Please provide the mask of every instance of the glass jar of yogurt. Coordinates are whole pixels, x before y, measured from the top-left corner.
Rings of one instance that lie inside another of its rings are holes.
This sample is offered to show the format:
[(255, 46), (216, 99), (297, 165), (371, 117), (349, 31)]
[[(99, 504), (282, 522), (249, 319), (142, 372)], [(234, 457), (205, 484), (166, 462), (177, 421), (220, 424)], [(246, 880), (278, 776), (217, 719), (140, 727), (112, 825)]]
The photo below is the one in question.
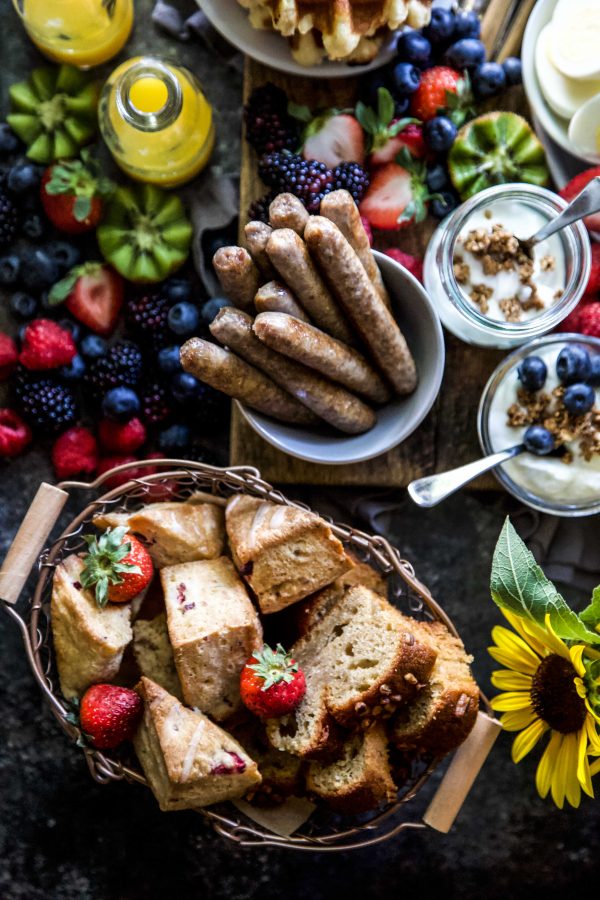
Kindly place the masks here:
[(531, 260), (524, 259), (511, 235), (523, 239), (531, 236), (564, 209), (566, 202), (556, 194), (536, 186), (520, 183), (491, 187), (472, 197), (440, 223), (429, 244), (424, 261), (424, 283), (445, 328), (467, 343), (498, 348), (514, 347), (554, 329), (576, 305), (584, 291), (589, 277), (591, 254), (589, 237), (582, 221), (572, 224), (534, 247)]
[[(543, 512), (561, 516), (583, 516), (600, 512), (600, 429), (596, 431), (596, 423), (600, 422), (600, 389), (595, 387), (595, 404), (587, 417), (585, 437), (577, 436), (577, 428), (573, 428), (573, 421), (580, 427), (584, 419), (559, 420), (563, 440), (559, 440), (557, 449), (546, 456), (525, 452), (497, 467), (494, 473), (503, 486), (520, 501)], [(543, 394), (550, 398), (561, 385), (556, 369), (557, 358), (565, 346), (585, 347), (592, 358), (600, 355), (600, 339), (576, 334), (552, 334), (535, 340), (513, 352), (494, 371), (483, 392), (478, 412), (478, 434), (483, 451), (487, 455), (522, 443), (529, 422), (519, 423), (528, 403), (545, 400)], [(546, 365), (547, 372), (542, 389), (518, 396), (522, 386), (517, 369), (524, 359), (531, 356), (540, 357)], [(555, 400), (551, 399), (544, 416), (552, 415)]]

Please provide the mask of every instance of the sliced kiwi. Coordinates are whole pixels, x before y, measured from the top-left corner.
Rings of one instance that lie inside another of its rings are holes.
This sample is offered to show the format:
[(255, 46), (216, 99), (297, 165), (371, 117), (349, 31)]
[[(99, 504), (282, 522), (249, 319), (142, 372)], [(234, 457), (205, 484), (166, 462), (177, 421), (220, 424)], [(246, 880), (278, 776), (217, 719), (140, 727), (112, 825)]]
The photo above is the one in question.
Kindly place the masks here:
[(461, 198), (465, 199), (489, 187), (503, 183), (524, 182), (542, 186), (548, 183), (549, 175), (543, 147), (527, 121), (522, 117), (512, 112), (490, 112), (468, 122), (459, 131), (448, 155), (448, 167), (451, 179)]

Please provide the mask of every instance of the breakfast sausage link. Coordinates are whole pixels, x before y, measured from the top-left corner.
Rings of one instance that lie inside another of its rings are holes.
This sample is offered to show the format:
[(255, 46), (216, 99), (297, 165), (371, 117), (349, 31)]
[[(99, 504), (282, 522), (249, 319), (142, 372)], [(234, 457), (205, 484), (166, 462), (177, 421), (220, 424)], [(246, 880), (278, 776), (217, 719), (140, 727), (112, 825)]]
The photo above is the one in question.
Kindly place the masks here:
[(355, 252), (336, 225), (328, 219), (320, 216), (312, 216), (305, 230), (305, 240), (327, 277), (333, 291), (367, 345), (376, 363), (400, 395), (412, 393), (417, 385), (417, 375), (415, 363), (404, 337), (391, 313), (382, 301)]
[(211, 332), (220, 342), (224, 343), (246, 360), (266, 373), (281, 387), (290, 393), (315, 414), (339, 430), (351, 434), (361, 433), (370, 429), (376, 422), (375, 412), (352, 394), (328, 381), (305, 367), (270, 349), (257, 338), (252, 329), (253, 323), (251, 316), (233, 308), (222, 308), (210, 325)]
[(281, 193), (271, 203), (269, 209), (269, 216), (270, 224), (275, 228), (289, 228), (293, 230), (302, 237), (309, 215), (306, 209), (302, 203), (297, 197), (290, 193)]
[(251, 309), (255, 295), (259, 285), (259, 272), (248, 252), (243, 248), (233, 246), (219, 248), (213, 258), (213, 266), (225, 295), (235, 306), (245, 309)]
[(320, 214), (329, 219), (338, 227), (359, 258), (367, 274), (387, 307), (391, 308), (390, 298), (385, 286), (379, 269), (372, 254), (370, 244), (357, 207), (350, 193), (345, 190), (337, 190), (325, 196), (320, 205)]
[(271, 264), (268, 256), (266, 252), (266, 245), (273, 229), (266, 223), (259, 221), (249, 221), (244, 228), (247, 247), (262, 276), (269, 280), (274, 278), (276, 274)]
[(214, 388), (269, 416), (284, 422), (303, 425), (312, 424), (316, 419), (302, 404), (275, 384), (271, 379), (230, 352), (202, 339), (194, 337), (188, 340), (181, 349), (181, 362), (183, 369)]
[(391, 392), (377, 373), (362, 355), (311, 325), (280, 312), (266, 312), (257, 316), (254, 323), (253, 330), (260, 340), (271, 348), (315, 370), (335, 382), (375, 403), (384, 403), (390, 399)]
[(278, 312), (285, 313), (307, 323), (308, 318), (295, 298), (289, 289), (282, 284), (276, 281), (270, 281), (258, 290), (254, 300), (255, 306), (258, 312)]
[(327, 288), (310, 257), (305, 243), (292, 229), (275, 229), (267, 244), (267, 252), (271, 261), (283, 279), (291, 288), (312, 321), (329, 334), (347, 343), (354, 344), (355, 340), (347, 321)]

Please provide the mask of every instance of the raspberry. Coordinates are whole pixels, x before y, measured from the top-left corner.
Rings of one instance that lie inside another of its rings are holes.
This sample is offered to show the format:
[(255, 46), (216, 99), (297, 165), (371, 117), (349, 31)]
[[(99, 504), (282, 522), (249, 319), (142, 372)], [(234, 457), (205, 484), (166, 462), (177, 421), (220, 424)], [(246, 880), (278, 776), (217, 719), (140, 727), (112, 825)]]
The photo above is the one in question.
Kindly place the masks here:
[(272, 201), (277, 196), (277, 192), (273, 191), (270, 191), (254, 202), (249, 206), (247, 214), (249, 221), (261, 221), (268, 224), (269, 220), (269, 208)]
[(14, 239), (17, 231), (18, 223), (18, 216), (16, 207), (6, 194), (0, 190), (0, 247), (8, 246)]
[(0, 381), (6, 380), (13, 372), (18, 362), (18, 353), (16, 345), (13, 339), (8, 334), (0, 333)]
[(582, 334), (595, 337), (600, 337), (600, 302), (592, 302), (579, 309), (578, 326), (577, 331)]
[(334, 182), (333, 189), (345, 189), (350, 193), (357, 204), (361, 201), (369, 186), (370, 182), (370, 177), (368, 172), (359, 164), (355, 162), (344, 162), (339, 165), (333, 170)]
[(97, 442), (91, 431), (81, 426), (76, 426), (61, 434), (56, 441), (51, 452), (51, 456), (56, 475), (59, 480), (82, 474), (94, 474), (98, 463)]
[(134, 417), (124, 424), (105, 419), (100, 422), (99, 429), (99, 437), (103, 447), (107, 450), (117, 453), (128, 454), (140, 448), (146, 440), (146, 429), (140, 419)]
[(170, 332), (168, 326), (168, 313), (173, 304), (159, 292), (133, 297), (127, 301), (125, 312), (127, 323), (134, 336), (151, 350), (156, 352), (168, 344), (170, 340)]
[(26, 371), (22, 370), (16, 378), (14, 386), (17, 399), (24, 417), (32, 427), (52, 433), (55, 433), (74, 423), (78, 416), (78, 406), (74, 395), (70, 388), (47, 377), (35, 378), (27, 377)]
[(325, 164), (312, 160), (305, 160), (299, 155), (282, 152), (268, 154), (262, 157), (259, 163), (259, 176), (266, 185), (280, 192), (290, 192), (299, 198), (310, 213), (317, 213), (322, 197), (333, 190), (334, 174)]
[(284, 150), (296, 150), (299, 140), (299, 127), (297, 121), (288, 114), (288, 98), (284, 91), (269, 82), (255, 89), (251, 95), (244, 109), (244, 118), (246, 129), (246, 139), (259, 155)]
[(28, 426), (14, 410), (5, 407), (0, 409), (0, 457), (5, 458), (9, 458), (17, 456), (27, 447), (31, 440), (31, 432)]
[(26, 327), (23, 339), (23, 344), (19, 359), (20, 363), (30, 370), (43, 370), (56, 368), (70, 363), (77, 352), (77, 348), (70, 332), (53, 321), (48, 319), (35, 319)]
[(112, 346), (105, 355), (94, 361), (88, 370), (84, 378), (85, 383), (90, 387), (96, 400), (100, 400), (106, 392), (115, 387), (126, 387), (135, 388), (141, 379), (143, 366), (142, 354), (138, 346), (133, 342), (121, 341)]
[[(131, 469), (125, 472), (117, 473), (109, 478), (105, 483), (106, 487), (111, 489), (125, 484), (134, 479), (157, 473), (157, 468), (153, 466), (139, 466)], [(113, 468), (132, 462), (139, 461), (134, 455), (113, 455), (104, 457), (99, 460), (97, 471), (98, 476), (103, 474)]]
[(154, 425), (162, 422), (166, 420), (171, 412), (166, 389), (160, 383), (151, 383), (144, 388), (141, 399), (142, 417), (146, 423)]
[(423, 134), (423, 127), (415, 123), (411, 123), (402, 130), (399, 135), (403, 145), (407, 147), (412, 156), (418, 159), (423, 158), (426, 154), (427, 150)]
[(423, 261), (419, 258), (410, 255), (397, 248), (389, 248), (383, 252), (405, 268), (421, 282), (423, 281)]

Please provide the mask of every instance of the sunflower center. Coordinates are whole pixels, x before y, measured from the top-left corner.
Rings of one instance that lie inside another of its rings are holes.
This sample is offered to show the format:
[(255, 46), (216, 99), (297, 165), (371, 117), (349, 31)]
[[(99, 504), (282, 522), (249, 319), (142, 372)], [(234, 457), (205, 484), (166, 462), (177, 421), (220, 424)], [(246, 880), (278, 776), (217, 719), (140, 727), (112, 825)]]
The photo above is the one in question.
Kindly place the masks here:
[(577, 674), (571, 663), (557, 654), (551, 654), (542, 660), (534, 676), (531, 691), (532, 706), (539, 717), (549, 725), (553, 730), (566, 734), (578, 731), (585, 721), (586, 709), (584, 701), (577, 693), (574, 680)]

